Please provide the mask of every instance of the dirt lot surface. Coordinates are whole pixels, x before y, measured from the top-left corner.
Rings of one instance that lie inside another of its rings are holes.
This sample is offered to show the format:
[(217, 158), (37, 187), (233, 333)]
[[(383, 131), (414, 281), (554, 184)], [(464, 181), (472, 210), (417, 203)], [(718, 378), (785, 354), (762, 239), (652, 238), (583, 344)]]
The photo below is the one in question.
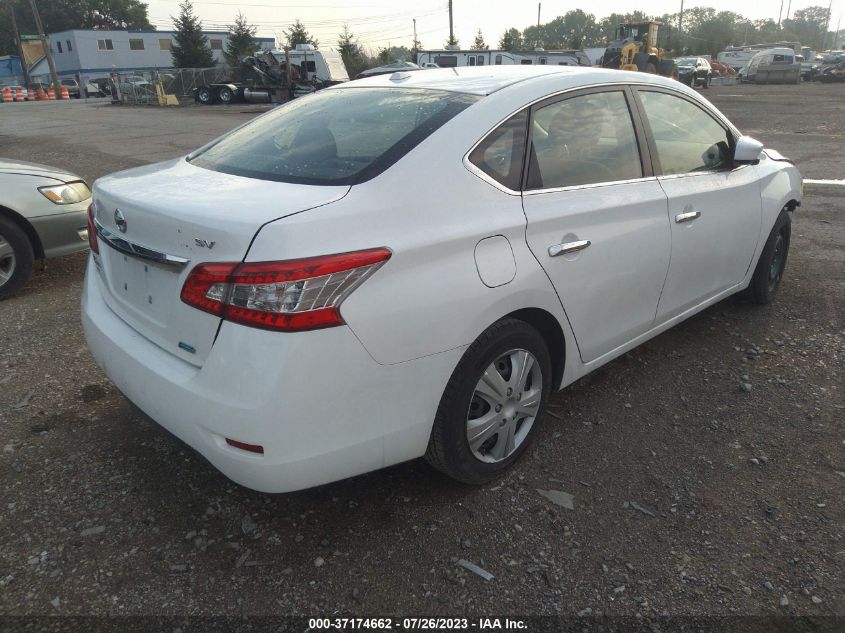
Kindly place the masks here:
[[(525, 459), (504, 479), (478, 490), (451, 483), (420, 461), (287, 496), (255, 493), (233, 484), (128, 403), (111, 387), (86, 350), (78, 309), (85, 254), (49, 262), (18, 296), (0, 304), (0, 614), (229, 614), (438, 614), (749, 615), (845, 616), (845, 220), (844, 187), (806, 185), (804, 205), (796, 212), (788, 270), (775, 303), (763, 309), (727, 299), (554, 396), (550, 419)], [(183, 153), (255, 114), (249, 107), (168, 110), (55, 104), (0, 106), (0, 155), (64, 166), (92, 179), (112, 171)], [(713, 87), (705, 94), (741, 128), (797, 160), (806, 178), (845, 179), (845, 85)], [(537, 489), (563, 490), (574, 496), (574, 510), (553, 505)], [(489, 582), (455, 564), (462, 558), (494, 574)]]

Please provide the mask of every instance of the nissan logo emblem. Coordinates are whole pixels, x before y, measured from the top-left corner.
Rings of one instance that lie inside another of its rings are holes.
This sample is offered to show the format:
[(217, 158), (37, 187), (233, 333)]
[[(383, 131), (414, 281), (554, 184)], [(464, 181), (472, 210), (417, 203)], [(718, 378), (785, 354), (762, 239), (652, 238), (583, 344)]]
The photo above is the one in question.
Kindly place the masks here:
[(125, 233), (127, 230), (127, 223), (123, 213), (118, 207), (114, 213), (114, 217), (115, 223), (120, 232)]

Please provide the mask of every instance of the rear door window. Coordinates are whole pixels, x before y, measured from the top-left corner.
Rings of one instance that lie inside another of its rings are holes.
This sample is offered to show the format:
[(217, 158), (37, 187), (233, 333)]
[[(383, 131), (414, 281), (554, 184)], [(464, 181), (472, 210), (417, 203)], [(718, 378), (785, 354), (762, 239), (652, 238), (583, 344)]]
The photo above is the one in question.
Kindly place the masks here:
[(232, 132), (190, 159), (193, 164), (208, 169), (252, 178), (305, 184), (328, 185), (356, 184), (374, 177), (392, 165), (446, 122), (478, 100), (480, 96), (433, 90), (343, 88), (327, 90), (295, 100)]
[(532, 122), (532, 144), (527, 189), (542, 189), (575, 186), (640, 178), (643, 174), (635, 131), (625, 95), (622, 91), (606, 91), (565, 99), (537, 109)]
[(525, 151), (526, 130), (528, 114), (526, 110), (513, 116), (490, 133), (485, 138), (470, 154), (469, 159), (472, 163), (487, 175), (509, 189), (514, 190), (519, 190)]

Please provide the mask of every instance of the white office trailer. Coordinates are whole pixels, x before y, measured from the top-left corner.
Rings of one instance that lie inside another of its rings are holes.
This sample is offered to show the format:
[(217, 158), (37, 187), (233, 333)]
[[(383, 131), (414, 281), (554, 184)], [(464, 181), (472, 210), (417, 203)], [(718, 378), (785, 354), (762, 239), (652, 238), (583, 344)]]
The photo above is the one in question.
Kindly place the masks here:
[(459, 50), (439, 49), (418, 52), (416, 63), (424, 67), (428, 64), (435, 64), (440, 67), (454, 67), (496, 65), (577, 65), (588, 66), (592, 65), (588, 56), (581, 50), (551, 50), (537, 49), (529, 51), (479, 50)]
[[(148, 72), (174, 68), (171, 52), (174, 41), (174, 31), (124, 30), (91, 30), (76, 29), (52, 34), (48, 36), (59, 77), (74, 77), (78, 75), (90, 79), (105, 77), (112, 73)], [(226, 64), (223, 54), (228, 41), (228, 32), (209, 31), (204, 33), (208, 40), (217, 65)], [(49, 70), (45, 57), (32, 64), (30, 75), (36, 79), (49, 76)], [(272, 50), (275, 45), (274, 38), (256, 37), (256, 44), (263, 50)]]

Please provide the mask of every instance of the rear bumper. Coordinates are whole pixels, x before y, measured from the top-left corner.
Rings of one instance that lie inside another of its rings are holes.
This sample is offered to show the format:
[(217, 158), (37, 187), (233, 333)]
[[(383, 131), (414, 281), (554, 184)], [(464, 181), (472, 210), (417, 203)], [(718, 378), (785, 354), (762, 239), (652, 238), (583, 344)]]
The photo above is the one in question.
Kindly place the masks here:
[[(286, 492), (319, 485), (424, 455), (439, 399), (462, 350), (455, 350), (395, 365), (376, 364), (347, 326), (293, 334), (269, 332), (224, 322), (206, 362), (200, 369), (163, 350), (131, 328), (108, 308), (102, 297), (102, 282), (90, 258), (82, 298), (82, 325), (92, 354), (112, 382), (147, 415), (202, 454), (213, 465), (236, 483), (265, 492)], [(263, 456), (228, 445), (225, 438), (263, 446)]]

